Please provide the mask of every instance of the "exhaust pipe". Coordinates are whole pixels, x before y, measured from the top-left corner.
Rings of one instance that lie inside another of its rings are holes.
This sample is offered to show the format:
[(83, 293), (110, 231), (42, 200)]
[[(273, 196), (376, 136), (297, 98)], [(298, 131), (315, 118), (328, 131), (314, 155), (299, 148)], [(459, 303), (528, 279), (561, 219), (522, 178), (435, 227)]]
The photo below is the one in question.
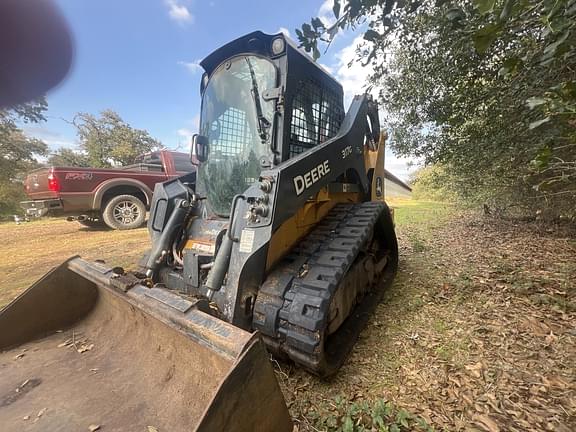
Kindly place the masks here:
[(78, 216), (69, 216), (65, 219), (69, 222), (76, 221), (78, 221), (80, 222), (92, 219), (89, 216), (85, 215), (80, 215)]

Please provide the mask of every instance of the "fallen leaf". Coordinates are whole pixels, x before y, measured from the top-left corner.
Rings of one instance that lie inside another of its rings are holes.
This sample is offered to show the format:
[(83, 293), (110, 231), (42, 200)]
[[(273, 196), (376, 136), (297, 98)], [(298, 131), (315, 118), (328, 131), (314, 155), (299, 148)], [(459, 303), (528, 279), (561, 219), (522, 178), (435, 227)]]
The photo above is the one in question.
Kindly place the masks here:
[(97, 425), (93, 424), (88, 427), (88, 428), (90, 432), (94, 432), (99, 430), (101, 429), (101, 425)]
[(452, 382), (453, 383), (458, 387), (461, 387), (461, 382), (456, 378), (452, 376), (448, 376), (448, 381)]
[(496, 422), (493, 419), (486, 415), (476, 415), (475, 418), (478, 425), (478, 423), (483, 426), (490, 432), (500, 432), (500, 429)]
[(35, 423), (36, 422), (44, 415), (47, 410), (47, 408), (44, 408), (40, 410), (37, 415), (33, 422)]
[(92, 350), (92, 349), (94, 346), (94, 344), (91, 344), (87, 345), (85, 344), (76, 350), (80, 353), (84, 353), (84, 352)]
[(147, 426), (147, 432), (158, 432), (158, 429), (156, 427), (152, 426)]
[(481, 377), (482, 373), (481, 373), (483, 366), (481, 362), (471, 365), (467, 365), (466, 364), (465, 369), (471, 373), (474, 377), (479, 378)]
[(73, 343), (74, 342), (70, 339), (67, 340), (57, 345), (58, 348), (71, 346)]

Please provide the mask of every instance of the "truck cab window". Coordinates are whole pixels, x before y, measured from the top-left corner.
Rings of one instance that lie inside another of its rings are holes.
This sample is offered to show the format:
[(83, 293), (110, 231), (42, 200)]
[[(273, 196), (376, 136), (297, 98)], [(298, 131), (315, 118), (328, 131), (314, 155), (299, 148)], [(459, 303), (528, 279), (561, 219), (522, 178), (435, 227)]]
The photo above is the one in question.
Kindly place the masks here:
[(175, 154), (177, 153), (173, 154), (173, 158), (175, 167), (175, 170), (179, 172), (193, 172), (195, 169), (190, 160), (188, 154)]
[(140, 165), (140, 170), (142, 171), (163, 172), (164, 170), (159, 152), (154, 152), (152, 153), (146, 154), (139, 156), (135, 159), (135, 163)]

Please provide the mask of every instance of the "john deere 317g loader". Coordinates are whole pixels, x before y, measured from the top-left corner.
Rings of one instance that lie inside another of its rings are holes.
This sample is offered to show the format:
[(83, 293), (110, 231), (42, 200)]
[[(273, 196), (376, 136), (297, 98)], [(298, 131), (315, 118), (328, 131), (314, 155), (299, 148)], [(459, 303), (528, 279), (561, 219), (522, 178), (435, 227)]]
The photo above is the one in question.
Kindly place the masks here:
[(73, 257), (45, 276), (0, 312), (0, 430), (82, 431), (99, 424), (102, 431), (177, 431), (290, 431), (293, 426), (265, 349), (324, 378), (338, 371), (397, 268), (397, 244), (390, 212), (384, 201), (384, 144), (381, 138), (376, 103), (365, 95), (355, 97), (345, 113), (342, 86), (283, 36), (253, 32), (220, 48), (200, 62), (205, 71), (201, 82), (202, 104), (199, 134), (194, 137), (191, 156), (198, 173), (156, 185), (148, 225), (152, 247), (134, 273)]

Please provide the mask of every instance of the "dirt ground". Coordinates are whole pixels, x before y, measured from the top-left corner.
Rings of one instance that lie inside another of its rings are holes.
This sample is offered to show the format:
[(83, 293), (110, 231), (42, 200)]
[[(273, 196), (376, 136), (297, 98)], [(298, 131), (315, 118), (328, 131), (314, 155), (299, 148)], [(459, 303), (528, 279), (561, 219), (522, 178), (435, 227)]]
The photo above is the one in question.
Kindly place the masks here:
[[(436, 203), (403, 202), (397, 205), (396, 218), (401, 251), (400, 272), (341, 372), (329, 382), (321, 381), (290, 365), (274, 362), (278, 377), (298, 431), (338, 430), (345, 431), (467, 430), (489, 431), (576, 431), (576, 242), (574, 233), (562, 228), (491, 219)], [(0, 224), (0, 307), (6, 304), (28, 285), (66, 257), (79, 254), (89, 259), (104, 259), (112, 264), (130, 267), (148, 246), (146, 229), (121, 232), (91, 230), (60, 220), (45, 220), (22, 225)]]
[(437, 206), (414, 203), (397, 211), (401, 258), (399, 275), (341, 372), (328, 384), (292, 367), (278, 364), (277, 373), (300, 430), (385, 431), (416, 430), (481, 431), (575, 431), (576, 426), (576, 241), (573, 232), (530, 224), (490, 219)]
[(113, 265), (131, 267), (149, 246), (148, 236), (146, 228), (127, 231), (112, 231), (104, 229), (95, 229), (83, 227), (76, 222), (68, 222), (61, 218), (47, 218), (17, 225), (13, 222), (0, 223), (0, 308), (4, 306), (26, 288), (52, 268), (71, 256), (78, 255), (91, 260), (102, 259)]

